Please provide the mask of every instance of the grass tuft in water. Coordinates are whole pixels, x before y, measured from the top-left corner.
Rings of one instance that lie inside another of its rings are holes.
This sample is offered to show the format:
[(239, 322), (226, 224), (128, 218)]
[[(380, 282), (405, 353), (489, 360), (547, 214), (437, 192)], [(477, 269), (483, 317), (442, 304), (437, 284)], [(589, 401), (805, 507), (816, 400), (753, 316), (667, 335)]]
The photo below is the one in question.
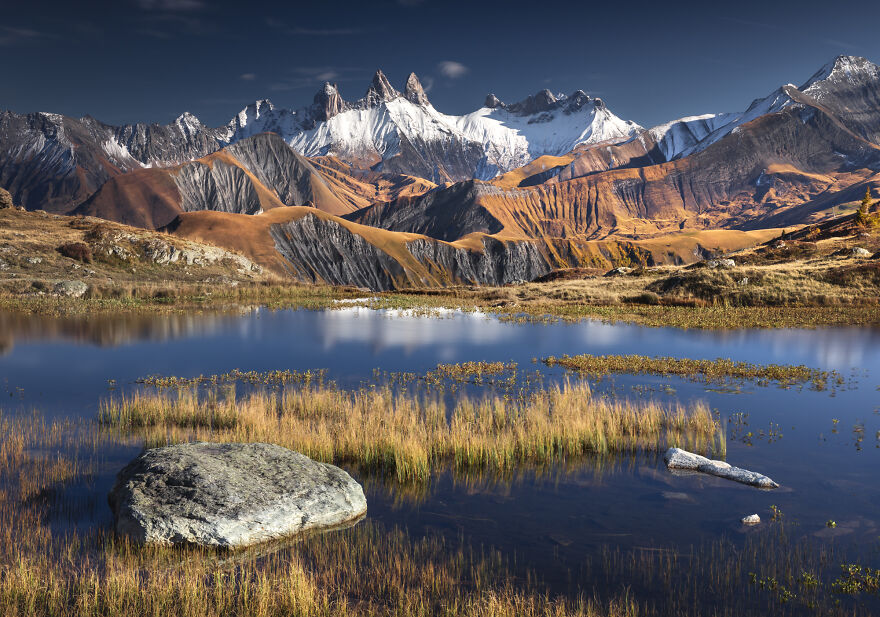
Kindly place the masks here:
[(723, 382), (727, 379), (751, 380), (763, 385), (774, 382), (784, 387), (808, 383), (813, 390), (825, 390), (830, 384), (843, 385), (844, 377), (835, 371), (825, 371), (800, 365), (756, 364), (721, 358), (710, 360), (668, 357), (652, 357), (637, 355), (598, 355), (585, 354), (576, 356), (548, 357), (542, 360), (549, 367), (558, 366), (583, 374), (598, 376), (610, 374), (635, 374), (672, 375), (698, 379), (707, 382)]
[(479, 398), (464, 396), (450, 406), (443, 397), (419, 396), (382, 387), (347, 391), (324, 385), (276, 392), (254, 392), (238, 399), (232, 388), (212, 388), (202, 397), (195, 388), (112, 397), (101, 402), (98, 421), (105, 427), (142, 436), (152, 445), (192, 440), (239, 442), (265, 441), (288, 447), (322, 461), (353, 464), (362, 469), (396, 477), (401, 482), (426, 481), (435, 467), (451, 463), (460, 471), (480, 469), (505, 472), (522, 463), (545, 464), (580, 456), (643, 451), (660, 451), (672, 445), (723, 456), (725, 452), (723, 433), (715, 416), (701, 403), (688, 408), (651, 402), (614, 401), (593, 397), (589, 385), (582, 382), (540, 390), (521, 398), (495, 395)]

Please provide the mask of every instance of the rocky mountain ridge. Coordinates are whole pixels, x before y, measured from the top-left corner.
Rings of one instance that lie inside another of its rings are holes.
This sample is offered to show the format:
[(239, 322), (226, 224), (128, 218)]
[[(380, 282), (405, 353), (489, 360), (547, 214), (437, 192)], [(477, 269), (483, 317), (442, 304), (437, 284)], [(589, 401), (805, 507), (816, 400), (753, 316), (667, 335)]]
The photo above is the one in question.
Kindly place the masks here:
[(278, 109), (267, 98), (249, 104), (223, 127), (207, 127), (189, 112), (167, 125), (137, 123), (120, 126), (108, 125), (88, 116), (79, 119), (48, 113), (19, 114), (9, 111), (0, 112), (0, 186), (6, 187), (20, 204), (64, 213), (83, 201), (112, 177), (138, 169), (173, 166), (201, 158), (248, 137), (265, 132), (274, 132), (305, 157), (333, 155), (360, 168), (413, 175), (439, 182), (491, 177), (519, 166), (542, 154), (563, 154), (579, 144), (630, 138), (639, 126), (615, 117), (599, 99), (592, 99), (581, 91), (548, 104), (545, 92), (514, 105), (482, 108), (465, 116), (447, 116), (433, 108), (417, 75), (410, 74), (401, 93), (393, 87), (382, 71), (377, 71), (363, 97), (353, 102), (345, 101), (336, 85), (325, 83), (314, 97), (312, 104), (297, 111)]
[(650, 261), (633, 243), (669, 237), (676, 250), (655, 242), (649, 254), (651, 263), (686, 262), (714, 249), (690, 238), (701, 231), (775, 228), (820, 220), (833, 208), (880, 186), (880, 68), (862, 58), (840, 56), (798, 87), (786, 83), (741, 112), (692, 116), (646, 130), (613, 116), (602, 101), (578, 91), (567, 97), (544, 90), (518, 103), (506, 104), (490, 94), (483, 108), (464, 116), (447, 116), (434, 109), (416, 75), (410, 74), (401, 92), (378, 70), (362, 99), (348, 103), (333, 84), (325, 84), (308, 107), (296, 112), (277, 109), (266, 99), (249, 105), (225, 127), (210, 129), (187, 113), (168, 126), (110, 127), (90, 118), (77, 120), (51, 114), (0, 115), (0, 185), (7, 183), (16, 202), (67, 213), (74, 198), (77, 212), (150, 228), (163, 228), (247, 254), (276, 272), (306, 281), (324, 281), (385, 289), (422, 285), (506, 283), (545, 275), (552, 268)]

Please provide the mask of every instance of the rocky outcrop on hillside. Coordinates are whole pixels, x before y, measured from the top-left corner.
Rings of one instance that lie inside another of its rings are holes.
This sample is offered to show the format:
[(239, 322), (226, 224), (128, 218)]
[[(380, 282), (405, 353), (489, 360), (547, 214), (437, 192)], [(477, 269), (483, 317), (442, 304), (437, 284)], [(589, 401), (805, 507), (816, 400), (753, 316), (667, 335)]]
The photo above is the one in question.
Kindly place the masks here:
[(500, 285), (533, 279), (547, 274), (551, 267), (533, 242), (504, 242), (491, 238), (483, 239), (483, 250), (470, 250), (431, 239), (418, 239), (401, 243), (396, 253), (390, 248), (382, 250), (360, 235), (351, 231), (338, 222), (309, 215), (296, 220), (270, 226), (276, 249), (290, 263), (292, 276), (306, 282), (319, 282), (362, 287), (377, 291), (423, 286), (442, 286), (456, 284)]
[(130, 230), (120, 226), (102, 224), (98, 224), (85, 235), (88, 245), (95, 254), (118, 259), (125, 262), (147, 261), (160, 265), (179, 263), (198, 266), (206, 266), (223, 263), (233, 266), (241, 273), (261, 273), (263, 268), (246, 257), (215, 246), (186, 241), (181, 239), (165, 240), (168, 236), (159, 237), (155, 234)]
[(209, 165), (199, 162), (190, 163), (180, 168), (174, 178), (181, 196), (180, 207), (185, 212), (212, 210), (245, 214), (256, 214), (262, 210), (259, 198), (251, 180), (241, 168), (218, 160)]
[(527, 281), (546, 275), (550, 272), (550, 265), (533, 242), (505, 242), (489, 237), (484, 237), (482, 251), (471, 251), (428, 239), (420, 239), (407, 243), (407, 248), (411, 255), (441, 278), (448, 277), (452, 282), (485, 285), (502, 285)]
[(228, 147), (226, 151), (247, 168), (264, 185), (275, 192), (282, 203), (286, 205), (303, 205), (309, 202), (317, 203), (316, 192), (320, 190), (330, 191), (325, 182), (306, 158), (300, 155), (291, 148), (279, 137), (273, 134), (261, 134), (249, 139), (243, 140)]
[(11, 196), (9, 192), (2, 188), (0, 188), (0, 209), (9, 209), (14, 207), (13, 201)]

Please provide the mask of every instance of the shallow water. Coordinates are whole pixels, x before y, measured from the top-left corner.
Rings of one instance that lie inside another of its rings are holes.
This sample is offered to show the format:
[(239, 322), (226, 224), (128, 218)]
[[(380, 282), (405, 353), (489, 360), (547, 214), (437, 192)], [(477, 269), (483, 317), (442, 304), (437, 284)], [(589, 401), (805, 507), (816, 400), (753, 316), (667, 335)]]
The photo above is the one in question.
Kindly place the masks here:
[[(762, 491), (706, 476), (679, 477), (670, 474), (657, 456), (622, 457), (612, 461), (580, 463), (563, 470), (524, 470), (511, 478), (477, 478), (470, 481), (449, 473), (440, 474), (420, 499), (401, 497), (373, 479), (365, 478), (371, 517), (387, 526), (403, 525), (413, 535), (437, 533), (500, 549), (515, 560), (517, 568), (536, 570), (554, 592), (612, 593), (627, 585), (661, 599), (663, 591), (595, 571), (604, 551), (681, 551), (720, 540), (740, 548), (754, 532), (741, 526), (739, 518), (757, 511), (766, 521), (774, 504), (783, 512), (794, 539), (808, 538), (844, 551), (848, 560), (880, 567), (880, 486), (875, 479), (880, 460), (880, 331), (859, 328), (806, 330), (686, 331), (594, 322), (547, 324), (509, 323), (481, 314), (442, 313), (434, 318), (351, 307), (332, 311), (285, 311), (245, 310), (237, 314), (148, 316), (84, 319), (56, 319), (0, 315), (0, 385), (5, 391), (4, 413), (26, 413), (35, 408), (50, 418), (94, 418), (100, 398), (135, 388), (134, 380), (152, 374), (189, 377), (222, 373), (232, 370), (323, 369), (342, 387), (355, 387), (372, 377), (374, 369), (423, 373), (442, 363), (482, 360), (518, 362), (521, 370), (542, 370), (548, 383), (565, 377), (563, 371), (532, 364), (533, 358), (578, 353), (664, 355), (693, 358), (724, 357), (757, 363), (801, 364), (844, 374), (847, 384), (824, 391), (743, 384), (733, 390), (682, 379), (650, 376), (620, 376), (590, 381), (595, 389), (618, 396), (706, 402), (726, 419), (747, 413), (748, 428), (728, 427), (728, 462), (768, 474), (782, 485), (778, 491)], [(134, 446), (106, 453), (99, 476), (87, 486), (68, 492), (62, 524), (85, 528), (111, 522), (105, 498), (116, 470), (138, 451)], [(755, 434), (746, 444), (742, 435), (749, 430)]]

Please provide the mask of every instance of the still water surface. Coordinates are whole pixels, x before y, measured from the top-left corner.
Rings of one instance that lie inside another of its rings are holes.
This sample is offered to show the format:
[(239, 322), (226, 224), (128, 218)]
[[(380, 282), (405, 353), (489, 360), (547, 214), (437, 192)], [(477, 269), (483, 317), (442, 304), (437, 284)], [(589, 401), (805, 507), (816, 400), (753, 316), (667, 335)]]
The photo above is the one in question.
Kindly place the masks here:
[[(728, 428), (728, 462), (767, 474), (781, 484), (779, 491), (761, 491), (710, 477), (671, 475), (657, 456), (622, 457), (613, 461), (542, 473), (526, 470), (512, 478), (464, 480), (449, 473), (438, 476), (421, 499), (401, 499), (376, 482), (366, 482), (370, 517), (388, 527), (403, 526), (413, 535), (437, 533), (498, 549), (515, 559), (518, 568), (537, 570), (554, 591), (565, 593), (626, 585), (628, 581), (597, 579), (585, 565), (608, 551), (680, 550), (721, 539), (739, 547), (750, 535), (738, 520), (755, 511), (768, 520), (772, 504), (783, 512), (795, 538), (834, 544), (851, 560), (880, 568), (880, 390), (880, 331), (865, 329), (687, 331), (594, 322), (542, 324), (502, 322), (488, 315), (451, 312), (430, 317), (352, 307), (326, 311), (245, 310), (238, 314), (103, 317), (90, 319), (56, 319), (0, 315), (0, 387), (5, 389), (3, 413), (28, 413), (35, 408), (48, 417), (95, 418), (99, 399), (135, 389), (134, 380), (152, 374), (188, 377), (223, 373), (232, 370), (323, 369), (342, 387), (356, 387), (372, 377), (374, 369), (423, 373), (439, 364), (481, 360), (515, 362), (524, 370), (542, 370), (547, 382), (566, 378), (562, 371), (531, 364), (534, 358), (584, 353), (662, 355), (708, 359), (723, 357), (756, 363), (802, 364), (843, 374), (847, 384), (824, 391), (744, 384), (733, 392), (684, 379), (648, 376), (618, 376), (591, 382), (596, 390), (622, 397), (647, 397), (669, 402), (705, 401), (725, 419), (744, 413), (754, 437), (746, 444), (732, 423)], [(78, 504), (64, 524), (86, 527), (111, 523), (105, 497), (116, 471), (138, 451), (133, 447), (108, 454), (99, 478), (68, 496)]]

